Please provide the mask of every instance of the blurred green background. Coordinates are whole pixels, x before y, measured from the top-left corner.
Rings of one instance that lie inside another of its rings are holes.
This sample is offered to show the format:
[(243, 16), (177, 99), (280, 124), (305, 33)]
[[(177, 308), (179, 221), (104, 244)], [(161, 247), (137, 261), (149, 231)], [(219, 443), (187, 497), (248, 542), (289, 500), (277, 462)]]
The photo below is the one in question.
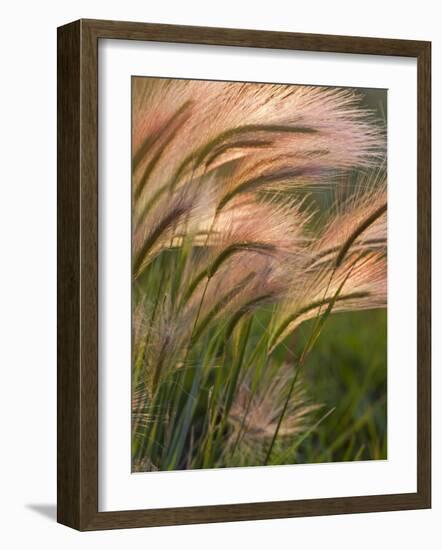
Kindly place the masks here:
[[(301, 443), (297, 450), (296, 463), (381, 459), (387, 459), (387, 311), (384, 309), (358, 312), (338, 313), (329, 317), (317, 342), (307, 358), (303, 368), (303, 378), (313, 401), (323, 405), (317, 416), (322, 417), (332, 410), (320, 423), (315, 431)], [(303, 324), (298, 330), (295, 346), (301, 348), (309, 333), (310, 323)]]

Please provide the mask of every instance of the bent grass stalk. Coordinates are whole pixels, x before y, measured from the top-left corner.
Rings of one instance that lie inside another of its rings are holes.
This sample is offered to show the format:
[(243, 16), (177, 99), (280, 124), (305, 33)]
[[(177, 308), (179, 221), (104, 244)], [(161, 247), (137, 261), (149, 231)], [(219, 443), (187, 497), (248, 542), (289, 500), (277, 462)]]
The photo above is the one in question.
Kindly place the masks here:
[(319, 337), (321, 326), (325, 321), (332, 309), (335, 301), (346, 280), (345, 280), (338, 289), (334, 297), (330, 301), (326, 310), (320, 322), (315, 324), (308, 340), (306, 344), (296, 367), (295, 373), (292, 379), (288, 393), (272, 439), (265, 458), (264, 465), (268, 464), (283, 421), (299, 375), (300, 370), (304, 363), (305, 358), (308, 352), (318, 337)]
[[(321, 309), (319, 309), (315, 322), (306, 345), (303, 350), (300, 358), (282, 411), (264, 462), (264, 466), (268, 464), (284, 418), (291, 397), (294, 390), (298, 375), (306, 357), (312, 347), (319, 336), (322, 326), (331, 312), (335, 303), (338, 299), (341, 291), (351, 274), (351, 271), (358, 261), (359, 256), (352, 264), (346, 276), (340, 285), (332, 298), (328, 301), (323, 299), (318, 307), (320, 308), (328, 302), (327, 308), (321, 318), (319, 317)], [(327, 286), (326, 293), (327, 293), (334, 275), (337, 267), (341, 264), (351, 245), (358, 236), (373, 223), (382, 212), (375, 216), (369, 216), (370, 223), (365, 222), (361, 225), (362, 229), (353, 233), (351, 237), (346, 241), (337, 257), (336, 263)], [(288, 326), (287, 321), (283, 325)], [(280, 329), (276, 332), (280, 334)], [(346, 298), (349, 299), (349, 294)]]
[(254, 242), (242, 242), (234, 243), (222, 250), (212, 263), (208, 267), (203, 269), (193, 280), (183, 295), (183, 304), (187, 302), (191, 297), (199, 284), (206, 276), (209, 282), (210, 280), (224, 263), (235, 254), (242, 252), (256, 252), (266, 254), (274, 252), (276, 249), (275, 245), (259, 242)]

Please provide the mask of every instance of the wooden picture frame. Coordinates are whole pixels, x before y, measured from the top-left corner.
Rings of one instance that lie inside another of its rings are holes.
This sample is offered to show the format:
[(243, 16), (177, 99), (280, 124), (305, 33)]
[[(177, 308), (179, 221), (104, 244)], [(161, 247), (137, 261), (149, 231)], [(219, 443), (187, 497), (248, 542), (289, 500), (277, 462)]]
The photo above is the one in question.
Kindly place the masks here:
[[(58, 522), (79, 530), (91, 530), (294, 517), (426, 508), (431, 507), (431, 460), (430, 301), (430, 234), (431, 106), (431, 46), (430, 42), (214, 28), (93, 20), (80, 20), (58, 28), (58, 360)], [(417, 59), (418, 81), (418, 248), (418, 294), (417, 461), (417, 493), (412, 493), (207, 506), (104, 512), (98, 510), (98, 171), (98, 43), (99, 39), (115, 39), (291, 50), (412, 57)]]

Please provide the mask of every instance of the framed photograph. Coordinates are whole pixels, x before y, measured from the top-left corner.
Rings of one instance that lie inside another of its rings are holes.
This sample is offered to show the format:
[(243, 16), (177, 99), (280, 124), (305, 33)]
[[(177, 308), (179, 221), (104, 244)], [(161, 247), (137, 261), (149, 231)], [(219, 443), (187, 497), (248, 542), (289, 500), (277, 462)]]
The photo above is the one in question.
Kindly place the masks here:
[(80, 530), (91, 530), (429, 508), (431, 504), (430, 395), (430, 42), (90, 20), (80, 20), (58, 28), (58, 522)]

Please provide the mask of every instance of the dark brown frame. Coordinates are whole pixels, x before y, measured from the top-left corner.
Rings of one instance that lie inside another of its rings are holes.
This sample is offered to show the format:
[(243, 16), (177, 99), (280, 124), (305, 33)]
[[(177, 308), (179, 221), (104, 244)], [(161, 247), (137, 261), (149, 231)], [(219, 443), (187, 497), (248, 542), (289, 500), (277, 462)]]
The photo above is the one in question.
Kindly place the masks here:
[[(80, 530), (90, 530), (292, 517), (431, 508), (431, 402), (430, 339), (431, 325), (430, 235), (431, 131), (431, 42), (261, 31), (91, 20), (80, 20), (58, 28), (58, 461), (58, 522)], [(416, 57), (418, 69), (418, 251), (418, 330), (417, 439), (417, 493), (208, 506), (105, 512), (98, 512), (98, 181), (98, 124), (98, 40), (103, 38), (326, 52)]]

